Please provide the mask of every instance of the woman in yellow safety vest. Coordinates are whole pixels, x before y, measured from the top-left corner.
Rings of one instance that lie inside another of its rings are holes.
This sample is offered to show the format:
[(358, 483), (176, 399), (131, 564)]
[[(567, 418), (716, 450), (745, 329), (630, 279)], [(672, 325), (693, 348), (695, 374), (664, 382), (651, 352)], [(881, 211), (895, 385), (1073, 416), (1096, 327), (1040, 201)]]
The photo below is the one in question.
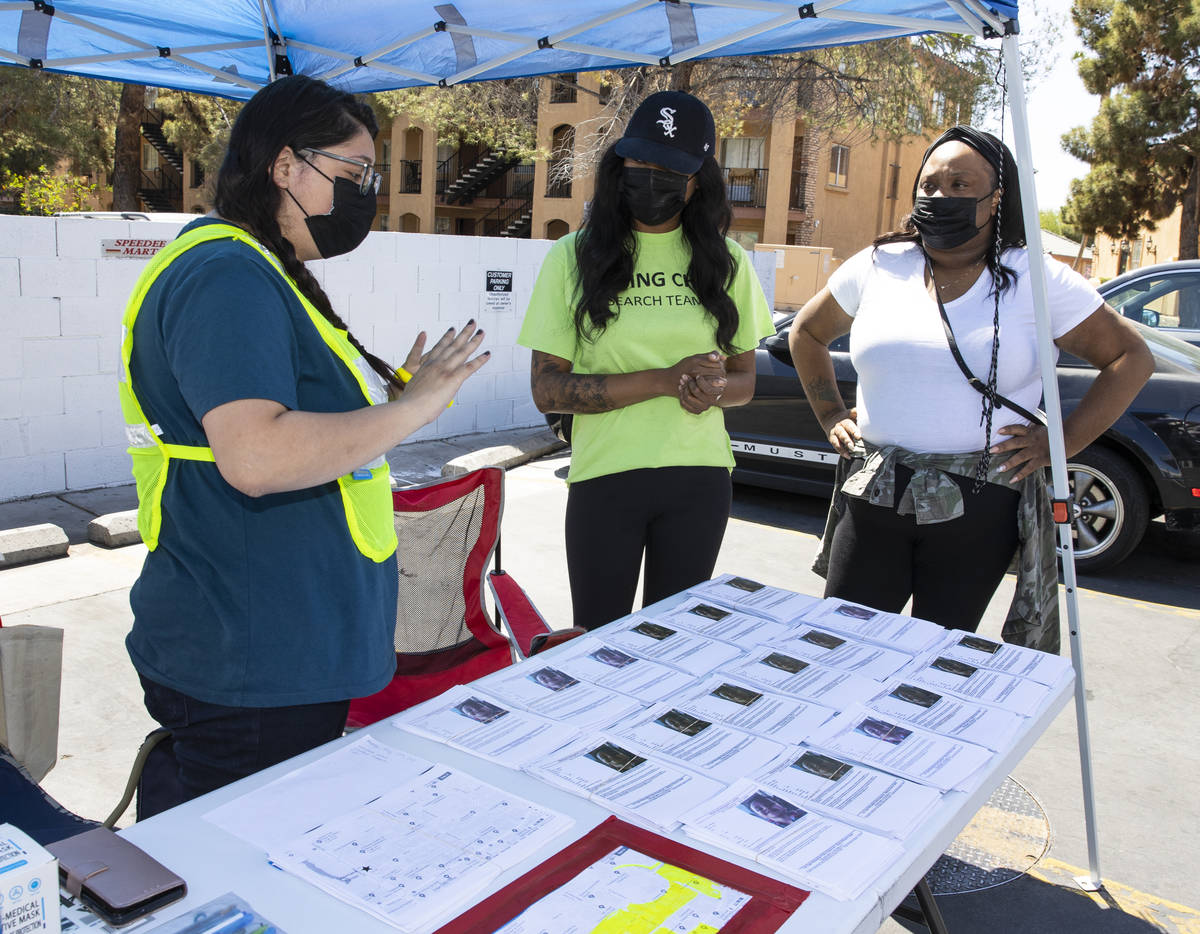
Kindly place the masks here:
[(466, 378), (487, 361), (474, 322), (447, 332), (426, 354), (421, 333), (401, 369), (394, 370), (351, 337), (305, 262), (350, 252), (364, 240), (372, 224), (380, 177), (374, 168), (376, 121), (368, 105), (317, 80), (295, 75), (259, 90), (238, 116), (218, 178), (214, 212), (189, 225), (146, 268), (125, 311), (120, 390), (139, 498), (139, 525), (150, 552), (130, 598), (135, 622), (126, 642), (152, 717), (171, 731), (171, 740), (157, 748), (144, 774), (138, 816), (146, 817), (340, 736), (350, 699), (380, 690), (393, 675), (397, 571), (386, 451), (438, 416)]

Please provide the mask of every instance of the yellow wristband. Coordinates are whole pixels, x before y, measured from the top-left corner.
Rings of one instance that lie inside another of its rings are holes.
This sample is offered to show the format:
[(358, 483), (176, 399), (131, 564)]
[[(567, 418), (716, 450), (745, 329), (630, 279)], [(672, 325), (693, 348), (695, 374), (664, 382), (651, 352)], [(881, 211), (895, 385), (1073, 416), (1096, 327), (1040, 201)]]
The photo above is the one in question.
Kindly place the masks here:
[[(395, 375), (400, 379), (403, 384), (407, 384), (413, 377), (414, 375), (401, 366), (395, 369)], [(447, 408), (453, 407), (454, 403), (453, 399), (447, 404)]]

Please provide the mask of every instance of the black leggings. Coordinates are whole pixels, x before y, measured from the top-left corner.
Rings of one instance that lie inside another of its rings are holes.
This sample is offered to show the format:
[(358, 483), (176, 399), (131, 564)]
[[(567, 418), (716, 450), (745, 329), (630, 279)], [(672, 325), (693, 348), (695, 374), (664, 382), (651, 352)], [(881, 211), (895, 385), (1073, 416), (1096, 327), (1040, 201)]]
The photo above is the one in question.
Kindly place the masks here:
[(632, 611), (643, 553), (645, 557), (644, 606), (711, 578), (729, 515), (731, 499), (730, 471), (722, 467), (662, 467), (626, 471), (570, 484), (566, 514), (566, 548), (575, 626), (593, 629)]
[[(1017, 513), (1019, 493), (988, 482), (978, 494), (973, 492), (973, 479), (951, 475), (963, 493), (964, 515), (946, 522), (917, 525), (913, 515), (898, 515), (895, 509), (846, 496), (847, 513), (838, 524), (832, 542), (825, 595), (855, 601), (884, 611), (900, 612), (911, 595), (913, 599), (912, 615), (951, 628), (975, 631), (1018, 546)], [(897, 464), (897, 500), (902, 494), (913, 472)], [(861, 465), (861, 460), (851, 466), (850, 473)]]

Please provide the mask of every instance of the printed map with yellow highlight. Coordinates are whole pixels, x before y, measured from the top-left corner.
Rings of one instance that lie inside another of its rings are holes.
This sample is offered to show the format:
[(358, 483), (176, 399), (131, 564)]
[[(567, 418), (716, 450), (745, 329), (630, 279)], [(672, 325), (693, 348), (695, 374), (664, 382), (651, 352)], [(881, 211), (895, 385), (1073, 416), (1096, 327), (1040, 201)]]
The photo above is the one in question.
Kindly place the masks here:
[(746, 894), (621, 846), (536, 903), (496, 932), (496, 934), (716, 934), (751, 898)]

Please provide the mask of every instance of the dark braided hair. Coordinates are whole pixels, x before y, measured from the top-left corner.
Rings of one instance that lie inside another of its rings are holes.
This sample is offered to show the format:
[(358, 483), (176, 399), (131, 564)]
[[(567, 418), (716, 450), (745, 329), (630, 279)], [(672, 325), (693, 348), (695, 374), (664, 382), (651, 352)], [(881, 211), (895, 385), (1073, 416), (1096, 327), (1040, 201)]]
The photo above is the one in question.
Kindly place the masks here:
[[(593, 340), (617, 314), (612, 303), (632, 282), (636, 242), (632, 215), (619, 190), (624, 161), (612, 145), (603, 155), (596, 174), (595, 191), (588, 216), (574, 243), (579, 279), (579, 299), (573, 314), (578, 338)], [(690, 248), (691, 257), (686, 275), (689, 287), (714, 320), (716, 345), (727, 355), (737, 352), (732, 343), (739, 323), (738, 309), (727, 291), (735, 276), (736, 266), (725, 239), (732, 218), (721, 170), (714, 158), (706, 156), (696, 174), (697, 188), (680, 215), (683, 236)]]
[[(974, 489), (978, 493), (985, 483), (992, 456), (990, 452), (993, 416), (998, 400), (999, 303), (1002, 293), (1016, 286), (1016, 271), (1002, 263), (1002, 255), (1006, 249), (1024, 247), (1026, 243), (1018, 174), (1015, 159), (1004, 141), (989, 133), (967, 126), (960, 125), (949, 128), (926, 149), (913, 186), (912, 197), (915, 203), (920, 173), (929, 157), (942, 144), (952, 141), (962, 142), (980, 154), (992, 168), (995, 178), (995, 188), (1002, 192), (993, 223), (994, 235), (987, 251), (986, 262), (992, 282), (991, 293), (994, 302), (992, 347), (990, 365), (982, 400), (980, 424), (985, 427), (985, 440), (980, 459), (976, 466)], [(921, 243), (920, 236), (910, 216), (905, 217), (900, 230), (882, 235), (873, 242), (875, 247), (888, 243), (903, 242)]]
[(215, 206), (218, 216), (246, 229), (279, 259), (284, 269), (302, 293), (334, 327), (347, 331), (348, 339), (394, 392), (404, 388), (389, 364), (370, 352), (351, 334), (315, 277), (297, 257), (293, 244), (282, 234), (277, 218), (283, 193), (273, 182), (271, 168), (285, 146), (297, 151), (308, 148), (322, 149), (343, 143), (365, 128), (374, 139), (379, 130), (373, 111), (366, 103), (319, 80), (300, 75), (281, 78), (258, 91), (243, 108), (234, 124), (216, 185)]

